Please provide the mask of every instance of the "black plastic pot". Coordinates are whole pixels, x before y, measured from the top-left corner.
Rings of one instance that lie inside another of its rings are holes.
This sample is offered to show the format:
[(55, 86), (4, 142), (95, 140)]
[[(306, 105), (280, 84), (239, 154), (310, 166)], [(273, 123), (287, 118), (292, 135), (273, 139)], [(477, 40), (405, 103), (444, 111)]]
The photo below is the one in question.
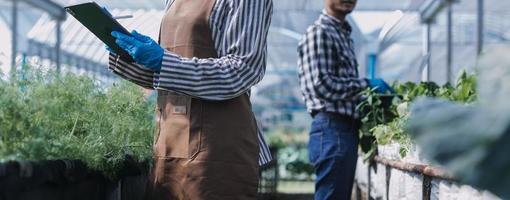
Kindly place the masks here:
[(128, 171), (123, 172), (119, 180), (114, 181), (104, 177), (101, 173), (89, 170), (81, 161), (71, 160), (57, 160), (55, 161), (25, 162), (11, 162), (0, 164), (0, 199), (3, 200), (103, 200), (125, 200), (123, 199), (135, 200), (142, 199), (144, 192), (147, 177), (145, 173), (149, 170), (143, 170), (134, 166), (130, 166)]
[(259, 190), (258, 192), (259, 194), (258, 200), (272, 200), (277, 198), (277, 189), (279, 177), (278, 166), (278, 148), (271, 147), (270, 149), (273, 159), (273, 161), (272, 161), (265, 166), (264, 166), (260, 169)]
[[(148, 178), (149, 165), (145, 163), (142, 164), (133, 162), (132, 159), (126, 159), (125, 167), (118, 172), (119, 180), (111, 180), (105, 177), (99, 172), (88, 169), (81, 161), (75, 160), (64, 160), (29, 162), (18, 161), (14, 162), (0, 163), (0, 200), (142, 200), (145, 194), (145, 190)], [(271, 151), (275, 159), (261, 170), (261, 175), (259, 187), (259, 199), (265, 200), (275, 198), (278, 178), (277, 161), (277, 149), (272, 148)]]

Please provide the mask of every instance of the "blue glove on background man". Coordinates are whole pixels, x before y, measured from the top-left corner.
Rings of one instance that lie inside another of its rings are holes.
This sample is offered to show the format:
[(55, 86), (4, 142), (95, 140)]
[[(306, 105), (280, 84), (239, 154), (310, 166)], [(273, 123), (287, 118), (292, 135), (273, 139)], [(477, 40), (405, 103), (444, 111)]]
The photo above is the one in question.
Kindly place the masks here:
[(369, 86), (371, 89), (375, 89), (375, 93), (376, 92), (380, 94), (385, 94), (389, 92), (391, 93), (395, 93), (395, 92), (384, 80), (380, 79), (369, 79)]
[(132, 36), (131, 36), (115, 31), (110, 34), (116, 38), (116, 44), (127, 52), (133, 59), (137, 63), (149, 69), (156, 71), (160, 71), (161, 69), (164, 52), (164, 49), (160, 47), (158, 43), (149, 37), (141, 34), (135, 31), (131, 32)]

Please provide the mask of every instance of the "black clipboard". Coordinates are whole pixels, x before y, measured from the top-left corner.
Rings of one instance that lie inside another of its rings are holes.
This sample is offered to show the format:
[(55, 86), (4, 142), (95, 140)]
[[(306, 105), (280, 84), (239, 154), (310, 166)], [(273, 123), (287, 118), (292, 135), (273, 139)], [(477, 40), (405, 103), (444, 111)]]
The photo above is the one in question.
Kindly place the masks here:
[(130, 62), (134, 62), (133, 58), (124, 50), (116, 44), (115, 39), (111, 34), (111, 32), (116, 31), (123, 33), (127, 35), (131, 35), (122, 25), (101, 7), (96, 3), (92, 2), (65, 7), (66, 11), (79, 21), (83, 25), (99, 39), (107, 45), (112, 49), (124, 60)]

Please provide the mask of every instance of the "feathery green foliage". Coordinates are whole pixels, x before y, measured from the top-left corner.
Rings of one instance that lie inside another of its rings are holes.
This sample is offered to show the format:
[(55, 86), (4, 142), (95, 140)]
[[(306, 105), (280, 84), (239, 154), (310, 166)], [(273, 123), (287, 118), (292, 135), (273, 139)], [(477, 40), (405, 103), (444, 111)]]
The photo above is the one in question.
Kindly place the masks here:
[(151, 158), (152, 151), (153, 113), (154, 104), (146, 100), (141, 89), (134, 85), (125, 81), (105, 89), (101, 89), (95, 80), (87, 77), (72, 74), (58, 75), (52, 72), (44, 72), (40, 70), (31, 70), (26, 76), (26, 81), (0, 81), (0, 136), (0, 162), (14, 160), (28, 160), (32, 161), (64, 159), (81, 160), (91, 169), (100, 171), (109, 177), (113, 178), (118, 170), (122, 168), (127, 155), (138, 162), (144, 162)]

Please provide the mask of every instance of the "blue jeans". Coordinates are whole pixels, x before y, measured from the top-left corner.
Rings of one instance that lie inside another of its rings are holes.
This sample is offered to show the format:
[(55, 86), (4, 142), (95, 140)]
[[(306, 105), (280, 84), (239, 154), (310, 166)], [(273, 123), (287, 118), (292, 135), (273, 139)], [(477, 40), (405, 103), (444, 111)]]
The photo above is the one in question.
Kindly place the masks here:
[(315, 190), (315, 200), (350, 200), (351, 196), (355, 173), (358, 156), (358, 137), (359, 123), (347, 119), (338, 115), (325, 113), (319, 113), (314, 118), (311, 129), (308, 148), (309, 152), (309, 158), (315, 169), (316, 179)]

